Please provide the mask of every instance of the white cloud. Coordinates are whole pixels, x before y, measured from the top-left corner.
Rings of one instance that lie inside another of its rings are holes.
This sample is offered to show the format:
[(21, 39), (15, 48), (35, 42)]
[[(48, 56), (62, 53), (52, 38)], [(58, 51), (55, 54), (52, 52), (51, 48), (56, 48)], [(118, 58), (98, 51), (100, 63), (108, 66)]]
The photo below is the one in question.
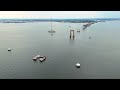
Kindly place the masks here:
[(0, 11), (0, 18), (52, 18), (50, 17), (57, 18), (97, 18), (102, 17), (102, 14), (100, 12), (94, 11)]
[(0, 18), (20, 18), (24, 17), (25, 13), (26, 12), (20, 11), (0, 11)]

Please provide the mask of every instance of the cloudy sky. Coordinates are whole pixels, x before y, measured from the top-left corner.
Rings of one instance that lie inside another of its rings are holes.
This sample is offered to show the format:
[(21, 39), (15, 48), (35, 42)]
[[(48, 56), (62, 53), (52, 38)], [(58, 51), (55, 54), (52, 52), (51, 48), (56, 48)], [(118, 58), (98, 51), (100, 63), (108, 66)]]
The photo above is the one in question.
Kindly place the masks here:
[(50, 17), (55, 18), (120, 18), (120, 11), (0, 11), (0, 18), (52, 18)]

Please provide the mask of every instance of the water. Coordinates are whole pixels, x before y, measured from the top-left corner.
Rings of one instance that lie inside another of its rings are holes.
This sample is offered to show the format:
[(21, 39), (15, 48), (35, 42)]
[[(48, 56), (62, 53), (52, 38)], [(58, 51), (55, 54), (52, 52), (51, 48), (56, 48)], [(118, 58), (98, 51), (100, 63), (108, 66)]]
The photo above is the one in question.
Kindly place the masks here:
[[(120, 78), (120, 39), (120, 21), (111, 21), (109, 22), (103, 22), (97, 23), (91, 26), (85, 30), (80, 32), (81, 33), (77, 32), (77, 29), (82, 29), (82, 23), (59, 23), (57, 22), (53, 23), (53, 29), (57, 32), (52, 35), (47, 31), (49, 31), (51, 27), (49, 22), (27, 23), (0, 23), (0, 78), (3, 79), (81, 79), (112, 78)], [(46, 56), (48, 58), (42, 63), (36, 60), (36, 62), (32, 60), (33, 57), (38, 54)], [(75, 38), (70, 40), (69, 35), (69, 30), (70, 30), (72, 29), (76, 30), (75, 33)], [(76, 63), (80, 63), (81, 64), (81, 68), (76, 68)], [(12, 51), (10, 52), (7, 51), (8, 48), (12, 48)], [(69, 27), (70, 24), (73, 27)], [(91, 37), (91, 39), (88, 38)]]

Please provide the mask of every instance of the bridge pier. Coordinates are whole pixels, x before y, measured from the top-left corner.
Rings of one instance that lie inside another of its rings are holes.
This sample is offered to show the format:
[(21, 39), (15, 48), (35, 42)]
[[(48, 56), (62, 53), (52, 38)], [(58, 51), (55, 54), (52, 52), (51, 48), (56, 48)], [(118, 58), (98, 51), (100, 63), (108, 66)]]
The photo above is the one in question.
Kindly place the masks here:
[(73, 38), (76, 36), (75, 35), (74, 30), (70, 30), (70, 38), (74, 37)]

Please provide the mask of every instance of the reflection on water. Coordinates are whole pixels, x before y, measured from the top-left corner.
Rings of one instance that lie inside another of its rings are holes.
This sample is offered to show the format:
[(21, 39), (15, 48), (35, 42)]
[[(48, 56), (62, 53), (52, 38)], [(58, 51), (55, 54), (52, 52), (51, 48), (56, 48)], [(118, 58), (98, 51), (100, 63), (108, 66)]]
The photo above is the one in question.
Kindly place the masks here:
[(51, 36), (53, 36), (53, 33), (51, 33)]
[(69, 44), (72, 46), (74, 46), (75, 42), (75, 38), (70, 38), (69, 40)]

